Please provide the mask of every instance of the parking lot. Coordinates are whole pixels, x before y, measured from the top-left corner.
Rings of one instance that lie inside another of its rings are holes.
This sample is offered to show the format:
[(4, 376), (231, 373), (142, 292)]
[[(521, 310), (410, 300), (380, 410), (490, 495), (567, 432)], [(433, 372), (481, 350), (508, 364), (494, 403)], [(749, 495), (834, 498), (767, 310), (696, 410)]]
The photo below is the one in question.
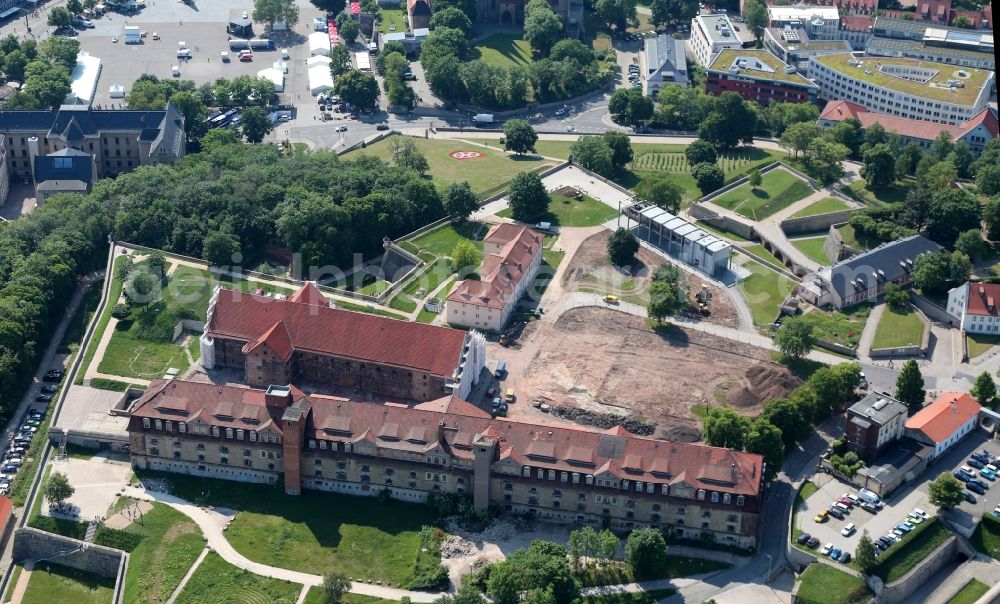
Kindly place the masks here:
[[(804, 507), (798, 510), (796, 519), (798, 529), (817, 538), (821, 547), (829, 542), (853, 555), (863, 530), (867, 529), (873, 540), (890, 532), (892, 528), (906, 520), (906, 515), (917, 507), (933, 516), (939, 510), (928, 501), (928, 484), (943, 472), (950, 473), (966, 463), (971, 452), (986, 450), (993, 457), (1000, 455), (1000, 442), (993, 440), (983, 431), (975, 431), (948, 451), (915, 480), (905, 484), (884, 500), (884, 508), (874, 515), (857, 507), (846, 514), (843, 521), (830, 516), (824, 523), (815, 523), (814, 518), (820, 511), (829, 507), (845, 493), (857, 494), (858, 489), (826, 474), (817, 474), (813, 479), (818, 485), (818, 490), (806, 499)], [(957, 508), (975, 519), (990, 511), (1000, 503), (1000, 486), (988, 480), (983, 479), (991, 488), (982, 496), (976, 495), (976, 504), (964, 502)], [(851, 536), (843, 536), (840, 531), (849, 523), (856, 524), (856, 530)]]

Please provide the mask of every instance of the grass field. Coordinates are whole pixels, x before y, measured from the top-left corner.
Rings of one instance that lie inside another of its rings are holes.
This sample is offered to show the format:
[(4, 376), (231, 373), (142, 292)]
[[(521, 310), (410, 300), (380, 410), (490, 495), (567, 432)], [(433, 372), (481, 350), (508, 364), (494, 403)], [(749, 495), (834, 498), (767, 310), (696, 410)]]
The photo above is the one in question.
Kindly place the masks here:
[(493, 34), (475, 46), (475, 50), (479, 52), (479, 59), (484, 63), (501, 67), (509, 67), (519, 65), (525, 66), (533, 62), (531, 45), (518, 34)]
[[(657, 172), (667, 172), (674, 175), (673, 182), (682, 188), (684, 200), (689, 201), (699, 198), (702, 194), (691, 174), (691, 169), (684, 155), (685, 146), (679, 145), (638, 144), (633, 146), (634, 158), (629, 167), (631, 171), (624, 177), (619, 179), (619, 183), (629, 188), (634, 188), (641, 180), (644, 173)], [(727, 182), (733, 181), (752, 169), (782, 158), (785, 154), (757, 148), (751, 148), (725, 153), (720, 156), (718, 164), (724, 170)]]
[(89, 604), (112, 604), (115, 580), (54, 564), (44, 562), (37, 565), (31, 575), (21, 604), (49, 604), (58, 603)]
[[(597, 200), (585, 195), (579, 200), (563, 195), (554, 193), (550, 195), (551, 200), (548, 212), (531, 220), (531, 222), (549, 222), (556, 226), (579, 227), (597, 226), (617, 216), (617, 210)], [(511, 218), (512, 214), (511, 208), (507, 208), (497, 213), (498, 217)]]
[(994, 346), (1000, 344), (1000, 336), (994, 335), (967, 333), (966, 336), (967, 339), (968, 351), (970, 359), (980, 356), (989, 350)]
[(986, 514), (972, 536), (971, 540), (974, 546), (980, 551), (996, 559), (1000, 560), (1000, 520), (990, 514)]
[(396, 8), (380, 7), (380, 12), (383, 18), (380, 31), (387, 33), (396, 32), (405, 32), (409, 30), (405, 23), (405, 11), (401, 8)]
[[(347, 593), (341, 597), (340, 604), (397, 604), (397, 601), (383, 599), (359, 594)], [(320, 587), (311, 587), (307, 594), (303, 604), (325, 604), (322, 591)]]
[(846, 202), (838, 198), (833, 197), (829, 197), (813, 203), (792, 215), (791, 218), (805, 217), (819, 215), (833, 212), (850, 208)]
[[(458, 242), (464, 240), (473, 242), (481, 254), (484, 248), (482, 240), (488, 229), (483, 223), (469, 221), (458, 223), (451, 222), (423, 234), (409, 241), (418, 251), (427, 251), (440, 258), (449, 257)], [(473, 237), (478, 231), (478, 238)]]
[(947, 604), (973, 604), (989, 591), (989, 586), (982, 582), (976, 579), (971, 579), (956, 595), (947, 602)]
[(200, 604), (209, 602), (223, 604), (294, 604), (302, 588), (300, 584), (260, 576), (238, 568), (226, 562), (216, 552), (210, 552), (195, 572), (175, 602), (179, 604)]
[(873, 573), (881, 578), (887, 583), (893, 582), (903, 576), (944, 542), (952, 534), (934, 517), (904, 536), (902, 541), (888, 550), (879, 558)]
[(879, 323), (871, 346), (876, 349), (920, 345), (922, 338), (924, 326), (923, 322), (917, 313), (911, 309), (904, 312), (898, 312), (886, 306)]
[(740, 282), (739, 287), (749, 303), (755, 324), (761, 326), (770, 324), (777, 316), (780, 305), (794, 286), (794, 282), (770, 269), (754, 261), (749, 261), (742, 265), (753, 274)]
[(115, 304), (109, 302), (120, 299), (123, 285), (122, 280), (117, 277), (117, 268), (125, 262), (124, 256), (118, 256), (113, 263), (113, 268), (114, 272), (110, 286), (108, 299), (109, 303), (105, 307), (99, 319), (94, 331), (93, 336), (84, 354), (83, 360), (81, 362), (81, 371), (78, 372), (75, 382), (78, 386), (82, 384), (85, 376), (86, 370), (90, 365), (98, 347), (102, 335), (106, 329), (111, 317), (111, 312)]
[(712, 203), (736, 212), (752, 220), (759, 220), (767, 217), (810, 195), (812, 191), (809, 185), (790, 172), (778, 168), (763, 175), (761, 187), (755, 189), (746, 183), (712, 200)]
[(635, 592), (622, 592), (599, 595), (586, 596), (581, 599), (582, 604), (654, 604), (675, 594), (676, 590), (669, 588), (664, 589)]
[(778, 268), (784, 268), (784, 265), (769, 251), (760, 244), (753, 244), (755, 245), (746, 246), (741, 248), (750, 253), (753, 254), (772, 265)]
[(867, 181), (860, 179), (853, 182), (846, 188), (844, 192), (861, 202), (870, 205), (878, 206), (890, 203), (904, 202), (906, 198), (906, 194), (913, 185), (908, 181), (898, 181), (883, 190), (877, 191), (871, 189), (867, 187)]
[(421, 527), (433, 524), (434, 516), (430, 506), (309, 491), (299, 496), (284, 495), (282, 488), (158, 473), (149, 474), (169, 480), (172, 494), (188, 500), (240, 510), (225, 534), (235, 549), (251, 560), (288, 569), (318, 574), (336, 570), (352, 578), (378, 580), (397, 586), (408, 586), (415, 578), (420, 568), (432, 563), (435, 569), (440, 560), (430, 553), (421, 553)]
[[(483, 199), (502, 191), (510, 180), (518, 173), (524, 171), (538, 171), (554, 165), (552, 161), (533, 156), (511, 156), (502, 152), (459, 141), (414, 138), (410, 139), (426, 158), (429, 166), (428, 172), (435, 180), (435, 184), (442, 190), (452, 182), (468, 181), (479, 198)], [(362, 154), (373, 155), (385, 160), (392, 160), (394, 146), (401, 138), (397, 136), (392, 136), (361, 149), (352, 151), (340, 157), (349, 160)], [(458, 151), (475, 151), (482, 154), (478, 158), (460, 160), (452, 158), (449, 154)]]
[(857, 345), (871, 310), (871, 306), (863, 304), (850, 308), (848, 312), (838, 311), (827, 311), (815, 309), (800, 316), (800, 320), (812, 325), (814, 335), (818, 338), (845, 346), (853, 347)]
[(822, 563), (812, 563), (800, 577), (801, 583), (797, 596), (797, 601), (801, 604), (852, 604), (865, 601), (871, 596), (864, 582), (859, 578), (848, 574)]
[(822, 265), (827, 266), (831, 264), (823, 250), (823, 246), (826, 240), (824, 235), (819, 237), (812, 237), (789, 239), (790, 243), (809, 258)]

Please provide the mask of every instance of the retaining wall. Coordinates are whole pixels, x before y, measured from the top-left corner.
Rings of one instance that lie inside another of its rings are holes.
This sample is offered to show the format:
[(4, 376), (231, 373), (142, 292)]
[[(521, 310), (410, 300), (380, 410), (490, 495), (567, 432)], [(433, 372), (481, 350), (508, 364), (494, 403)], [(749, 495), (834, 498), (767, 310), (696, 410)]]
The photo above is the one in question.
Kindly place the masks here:
[(911, 595), (928, 580), (956, 558), (959, 552), (959, 537), (951, 536), (937, 549), (930, 554), (902, 578), (894, 582), (883, 586), (881, 592), (876, 595), (876, 604), (898, 604), (909, 601)]
[(821, 230), (826, 229), (836, 224), (841, 224), (848, 221), (850, 217), (858, 209), (846, 209), (817, 215), (794, 218), (789, 218), (782, 221), (779, 226), (786, 235), (790, 235)]
[(945, 309), (923, 296), (917, 294), (911, 290), (909, 296), (910, 302), (922, 312), (927, 317), (932, 320), (946, 324), (950, 326), (957, 326), (957, 319), (948, 314)]
[[(17, 564), (27, 561), (50, 560), (54, 563), (101, 576), (113, 578), (118, 577), (124, 553), (120, 550), (94, 544), (87, 544), (82, 541), (28, 527), (17, 529), (14, 536), (13, 559)], [(66, 555), (59, 555), (65, 552), (73, 552)]]
[(929, 346), (930, 330), (930, 322), (928, 318), (918, 307), (914, 309), (918, 315), (923, 325), (923, 331), (920, 345), (880, 349), (870, 348), (869, 355), (872, 358), (883, 358), (913, 356), (925, 356)]
[(735, 234), (745, 239), (756, 240), (759, 238), (753, 226), (726, 216), (721, 215), (710, 209), (701, 205), (700, 202), (695, 202), (688, 209), (688, 214), (693, 218), (705, 221), (715, 228)]
[(820, 339), (816, 339), (815, 344), (820, 347), (834, 352), (840, 354), (855, 357), (856, 355), (856, 350), (852, 348), (835, 343)]

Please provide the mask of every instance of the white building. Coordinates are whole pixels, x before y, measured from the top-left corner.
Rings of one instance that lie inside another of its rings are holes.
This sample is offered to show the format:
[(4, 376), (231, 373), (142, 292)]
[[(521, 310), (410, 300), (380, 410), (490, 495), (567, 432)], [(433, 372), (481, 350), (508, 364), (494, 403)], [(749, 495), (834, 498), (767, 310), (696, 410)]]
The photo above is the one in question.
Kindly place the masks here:
[(906, 423), (906, 434), (918, 441), (924, 442), (934, 447), (930, 460), (936, 459), (965, 436), (975, 429), (981, 405), (967, 393), (945, 392), (934, 401), (909, 418)]
[(845, 100), (859, 105), (871, 112), (944, 124), (959, 125), (975, 117), (988, 105), (995, 78), (994, 72), (965, 67), (907, 59), (875, 57), (859, 59), (848, 53), (809, 57), (808, 77), (818, 85), (820, 98), (826, 100)]
[(324, 32), (314, 32), (309, 35), (308, 39), (311, 56), (318, 55), (329, 56), (331, 49), (331, 45), (330, 36)]
[(665, 34), (652, 38), (646, 39), (642, 58), (644, 65), (645, 89), (647, 95), (655, 97), (663, 86), (669, 84), (675, 84), (686, 87), (688, 83), (687, 63), (685, 53), (684, 41)]
[(834, 6), (824, 6), (800, 4), (795, 6), (767, 6), (769, 27), (782, 28), (789, 26), (795, 29), (804, 29), (812, 40), (837, 40), (840, 21), (839, 9)]
[(709, 275), (713, 276), (729, 268), (732, 247), (729, 243), (657, 206), (650, 206), (637, 213), (630, 214), (638, 219), (639, 225), (636, 231), (637, 236), (669, 254)]
[(996, 306), (1000, 298), (1000, 285), (983, 283), (972, 283), (968, 282), (949, 291), (947, 307), (948, 314), (955, 318), (960, 329), (964, 331), (974, 333), (995, 334), (1000, 333), (1000, 309)]
[(719, 52), (726, 49), (737, 49), (742, 48), (742, 43), (734, 31), (733, 25), (726, 14), (713, 14), (709, 15), (698, 15), (692, 20), (690, 41), (691, 49), (697, 62), (704, 67), (708, 66)]
[(449, 324), (497, 332), (501, 330), (517, 306), (519, 300), (536, 275), (543, 256), (543, 234), (527, 227), (511, 223), (505, 223), (493, 226), (484, 239), (484, 258), (479, 272), (481, 280), (462, 280), (446, 298), (447, 319)]

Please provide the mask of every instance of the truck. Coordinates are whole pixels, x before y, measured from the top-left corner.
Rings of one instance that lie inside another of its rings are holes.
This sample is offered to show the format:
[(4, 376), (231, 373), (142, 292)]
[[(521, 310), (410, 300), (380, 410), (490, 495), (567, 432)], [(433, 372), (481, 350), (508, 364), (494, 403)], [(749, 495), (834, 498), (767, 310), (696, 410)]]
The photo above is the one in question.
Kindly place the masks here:
[(878, 495), (872, 491), (863, 488), (859, 490), (858, 495), (860, 499), (869, 503), (876, 506), (881, 506), (881, 501)]
[(124, 43), (127, 44), (141, 44), (141, 29), (137, 26), (125, 26), (123, 31)]
[(489, 125), (494, 123), (494, 114), (481, 113), (473, 116), (472, 120), (475, 124), (480, 125)]
[(260, 38), (256, 38), (248, 40), (249, 47), (254, 50), (273, 50), (275, 47), (273, 40)]

